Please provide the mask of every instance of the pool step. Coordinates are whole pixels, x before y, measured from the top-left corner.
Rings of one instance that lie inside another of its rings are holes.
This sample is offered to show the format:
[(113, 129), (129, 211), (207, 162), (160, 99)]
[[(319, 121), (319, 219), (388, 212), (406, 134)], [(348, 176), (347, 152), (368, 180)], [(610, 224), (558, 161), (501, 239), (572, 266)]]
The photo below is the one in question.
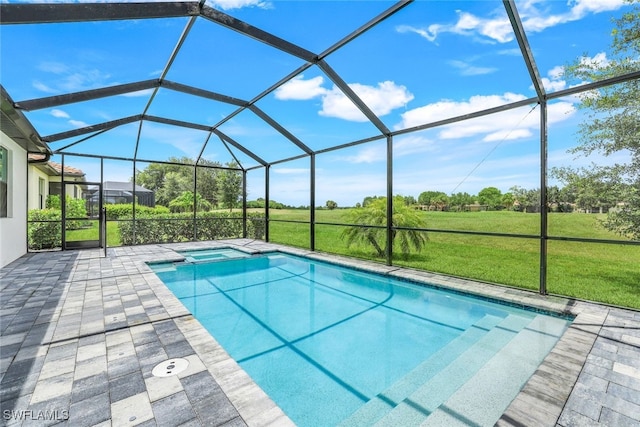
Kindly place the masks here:
[(433, 412), (471, 378), (524, 328), (531, 323), (532, 318), (509, 315), (451, 362), (441, 369), (430, 379), (422, 384), (412, 393), (405, 398), (373, 424), (377, 426), (419, 425)]
[(385, 416), (406, 398), (464, 353), (471, 347), (476, 344), (494, 327), (502, 322), (506, 322), (506, 318), (490, 315), (486, 315), (463, 333), (419, 365), (410, 372), (387, 389), (373, 398), (339, 425), (343, 427), (371, 425)]
[(527, 327), (520, 332), (469, 380), (431, 414), (421, 426), (468, 426), (471, 419), (474, 425), (494, 425), (528, 379), (536, 370), (541, 360), (553, 347), (566, 328), (566, 322), (561, 319), (555, 319), (544, 316), (537, 316)]

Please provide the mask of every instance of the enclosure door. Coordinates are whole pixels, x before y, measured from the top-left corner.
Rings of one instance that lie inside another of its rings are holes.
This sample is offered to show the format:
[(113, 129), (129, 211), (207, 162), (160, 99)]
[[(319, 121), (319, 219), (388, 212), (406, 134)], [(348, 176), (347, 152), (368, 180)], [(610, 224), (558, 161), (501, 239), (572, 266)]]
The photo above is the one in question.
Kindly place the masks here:
[(78, 182), (64, 182), (64, 186), (66, 195), (66, 200), (63, 224), (63, 249), (100, 248), (103, 244), (103, 232), (102, 221), (104, 220), (102, 210), (103, 203), (102, 186), (100, 183), (90, 183), (82, 182), (80, 186)]

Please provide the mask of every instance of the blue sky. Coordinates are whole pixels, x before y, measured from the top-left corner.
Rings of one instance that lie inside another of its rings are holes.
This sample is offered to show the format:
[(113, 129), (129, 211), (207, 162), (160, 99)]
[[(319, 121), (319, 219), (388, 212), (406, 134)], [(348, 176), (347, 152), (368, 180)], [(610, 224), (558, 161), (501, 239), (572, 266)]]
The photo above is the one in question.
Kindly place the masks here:
[[(429, 1), (416, 1), (324, 59), (390, 129), (395, 131), (533, 97), (535, 93), (501, 1)], [(16, 101), (158, 78), (187, 23), (187, 18), (38, 25), (2, 26), (2, 83)], [(476, 192), (490, 185), (505, 191), (515, 185), (527, 188), (539, 188), (539, 109), (532, 105), (475, 120), (394, 137), (394, 193), (415, 196), (426, 190)], [(165, 78), (248, 101), (302, 65), (304, 61), (199, 17)], [(582, 0), (568, 1), (521, 0), (516, 1), (545, 88), (549, 93), (582, 83), (563, 79), (563, 67), (576, 60), (604, 62), (610, 59), (611, 18), (619, 16), (628, 8), (622, 0)], [(255, 104), (314, 151), (381, 134), (344, 95), (319, 66), (312, 66)], [(386, 1), (286, 1), (228, 0), (207, 3), (237, 18), (318, 54), (394, 4)], [(384, 140), (317, 155), (316, 205), (334, 199), (341, 206), (354, 205), (366, 196), (386, 194), (386, 148)], [(150, 97), (149, 90), (136, 93), (26, 113), (43, 136), (142, 113)], [(616, 159), (577, 158), (566, 151), (577, 144), (576, 134), (584, 113), (577, 109), (578, 98), (562, 98), (549, 104), (549, 166), (582, 165), (611, 162)], [(269, 162), (302, 154), (301, 150), (248, 110), (221, 125), (219, 129)], [(138, 150), (139, 159), (164, 160), (171, 156), (198, 156), (207, 133), (145, 122)], [(237, 108), (161, 88), (147, 114), (213, 126)], [(270, 179), (272, 199), (292, 205), (309, 205), (309, 159), (273, 165)], [(67, 149), (71, 152), (133, 157), (138, 124), (124, 125)], [(214, 135), (203, 152), (205, 158), (226, 163), (233, 158)], [(105, 171), (105, 180), (129, 180), (132, 165), (113, 161)], [(264, 197), (264, 171), (249, 173), (249, 199)], [(66, 162), (84, 170), (92, 182), (100, 178), (96, 162), (77, 157)], [(258, 163), (239, 152), (233, 153), (249, 168)], [(50, 144), (55, 150), (80, 140), (76, 138)]]

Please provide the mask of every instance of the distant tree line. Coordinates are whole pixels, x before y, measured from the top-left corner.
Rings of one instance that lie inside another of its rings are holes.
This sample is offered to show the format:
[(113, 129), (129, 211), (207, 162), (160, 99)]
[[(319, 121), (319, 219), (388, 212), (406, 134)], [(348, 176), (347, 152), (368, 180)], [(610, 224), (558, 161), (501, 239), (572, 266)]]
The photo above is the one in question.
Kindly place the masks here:
[[(524, 212), (540, 212), (542, 208), (541, 203), (541, 193), (539, 188), (529, 189), (518, 186), (514, 186), (504, 193), (496, 187), (485, 187), (476, 196), (465, 192), (452, 193), (448, 195), (444, 192), (431, 190), (420, 193), (417, 199), (412, 196), (401, 196), (394, 198), (394, 201), (402, 200), (405, 205), (427, 210), (439, 211), (498, 210), (508, 210)], [(591, 180), (583, 181), (580, 176), (567, 169), (554, 169), (552, 172), (558, 179), (567, 183), (565, 187), (551, 186), (547, 188), (547, 211), (560, 212), (606, 212), (610, 209), (623, 204), (625, 195), (629, 190), (627, 184), (614, 181), (599, 180)], [(366, 196), (361, 203), (357, 203), (355, 207), (366, 207), (383, 196)]]

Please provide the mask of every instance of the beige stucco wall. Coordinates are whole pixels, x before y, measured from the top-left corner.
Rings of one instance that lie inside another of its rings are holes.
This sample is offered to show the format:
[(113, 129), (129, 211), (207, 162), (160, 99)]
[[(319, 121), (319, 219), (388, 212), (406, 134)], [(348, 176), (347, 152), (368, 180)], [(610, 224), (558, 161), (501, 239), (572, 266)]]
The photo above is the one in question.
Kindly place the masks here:
[(0, 131), (0, 144), (9, 151), (9, 159), (8, 206), (8, 218), (0, 218), (0, 268), (27, 253), (27, 161), (27, 152)]
[(30, 165), (28, 168), (28, 209), (40, 209), (39, 192), (39, 179), (41, 178), (45, 180), (44, 196), (46, 202), (46, 197), (49, 193), (49, 179), (48, 175), (41, 171), (34, 165)]

